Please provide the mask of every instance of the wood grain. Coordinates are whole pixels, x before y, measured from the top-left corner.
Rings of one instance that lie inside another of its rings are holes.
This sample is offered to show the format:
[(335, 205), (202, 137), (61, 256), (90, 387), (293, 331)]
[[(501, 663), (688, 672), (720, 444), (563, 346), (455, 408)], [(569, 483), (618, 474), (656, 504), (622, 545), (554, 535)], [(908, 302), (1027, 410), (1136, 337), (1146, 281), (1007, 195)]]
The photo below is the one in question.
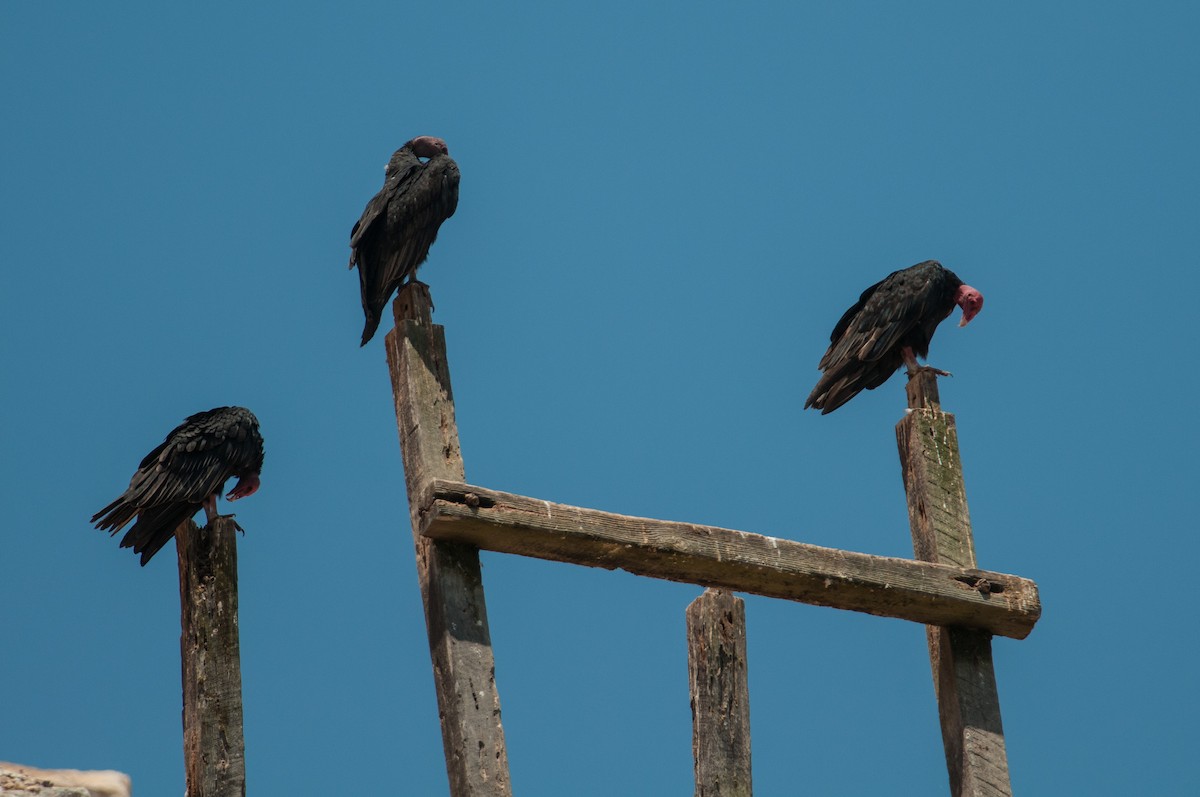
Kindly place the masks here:
[(184, 751), (187, 794), (192, 797), (245, 797), (245, 759), (241, 688), (236, 540), (237, 524), (231, 516), (216, 518), (203, 529), (188, 519), (175, 530), (180, 578)]
[[(989, 632), (976, 628), (948, 627), (962, 624), (942, 623), (926, 627), (951, 791), (954, 797), (1006, 797), (1012, 794)], [(941, 411), (934, 374), (920, 371), (908, 384), (910, 411), (896, 426), (896, 430), (916, 558), (955, 567), (976, 568), (976, 558), (954, 417)]]
[(393, 306), (397, 326), (385, 338), (413, 529), (419, 582), (424, 605), (451, 797), (506, 797), (511, 794), (508, 762), (478, 552), (474, 546), (428, 539), (419, 535), (417, 495), (420, 485), (437, 478), (462, 479), (464, 474), (442, 327), (431, 324), (431, 299), (426, 285), (411, 283), (401, 290)]
[(962, 625), (1021, 639), (1029, 633), (1041, 612), (1035, 583), (1015, 576), (820, 547), (762, 535), (707, 526), (613, 514), (438, 479), (426, 484), (419, 502), (422, 534), (430, 538), (465, 543), (489, 550), (609, 569), (622, 569), (635, 574), (927, 623)]
[(695, 779), (695, 797), (748, 797), (752, 794), (751, 751), (745, 612), (744, 600), (725, 591), (708, 589), (686, 609), (690, 698), (693, 721), (693, 748)]

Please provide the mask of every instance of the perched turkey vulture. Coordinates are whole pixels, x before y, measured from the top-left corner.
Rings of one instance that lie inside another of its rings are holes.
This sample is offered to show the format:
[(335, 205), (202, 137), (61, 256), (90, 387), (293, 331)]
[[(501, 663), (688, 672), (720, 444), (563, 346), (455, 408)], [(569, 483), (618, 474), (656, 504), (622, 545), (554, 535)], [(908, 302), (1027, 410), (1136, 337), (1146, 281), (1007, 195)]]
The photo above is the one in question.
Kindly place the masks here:
[(443, 140), (428, 136), (421, 136), (411, 140), (393, 154), (386, 168), (384, 186), (370, 201), (351, 231), (349, 269), (358, 265), (362, 305), (366, 321), (360, 345), (364, 345), (371, 339), (379, 325), (382, 311), (392, 294), (407, 280), (415, 280), (416, 271), (425, 260), (442, 223), (455, 213), (458, 200), (460, 173)]
[[(844, 313), (831, 333), (831, 344), (818, 366), (824, 373), (805, 402), (805, 408), (814, 407), (826, 414), (837, 409), (864, 389), (873, 389), (884, 383), (902, 364), (907, 366), (910, 376), (920, 370), (916, 358), (927, 356), (931, 339), (938, 324), (950, 314), (957, 303), (963, 310), (960, 326), (964, 326), (982, 309), (983, 297), (979, 291), (965, 284), (952, 272), (936, 261), (930, 260), (893, 273), (864, 291), (857, 302)], [(931, 369), (943, 375), (948, 373)]]
[(120, 547), (133, 547), (135, 553), (140, 553), (143, 566), (171, 539), (177, 526), (204, 507), (208, 521), (216, 517), (216, 500), (227, 479), (235, 475), (240, 479), (226, 498), (231, 501), (251, 495), (257, 490), (264, 457), (263, 442), (256, 417), (244, 407), (218, 407), (189, 417), (169, 434), (166, 439), (142, 460), (126, 492), (91, 518), (96, 528), (116, 533), (136, 516), (138, 520), (122, 539)]

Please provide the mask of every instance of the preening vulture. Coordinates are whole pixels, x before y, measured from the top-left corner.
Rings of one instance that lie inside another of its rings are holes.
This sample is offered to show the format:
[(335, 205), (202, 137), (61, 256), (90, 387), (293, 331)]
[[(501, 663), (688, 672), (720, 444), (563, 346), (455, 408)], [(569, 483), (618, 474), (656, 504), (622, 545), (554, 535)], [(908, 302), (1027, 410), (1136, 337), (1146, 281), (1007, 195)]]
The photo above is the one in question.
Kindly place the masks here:
[(443, 140), (428, 136), (421, 136), (411, 140), (393, 154), (386, 168), (384, 186), (370, 201), (351, 231), (349, 268), (358, 267), (365, 324), (360, 345), (365, 345), (375, 333), (384, 307), (391, 296), (407, 280), (414, 280), (417, 269), (425, 260), (442, 223), (456, 212), (460, 173)]
[(961, 326), (965, 326), (982, 309), (983, 297), (979, 291), (965, 284), (952, 272), (936, 261), (930, 260), (893, 273), (864, 291), (857, 302), (846, 311), (833, 330), (830, 345), (818, 366), (824, 373), (806, 401), (805, 408), (814, 407), (826, 414), (837, 409), (864, 389), (873, 389), (884, 383), (903, 363), (911, 375), (919, 369), (916, 358), (927, 356), (931, 339), (938, 324), (950, 314), (956, 304), (962, 308)]
[(143, 459), (124, 494), (94, 515), (91, 520), (98, 528), (115, 534), (136, 516), (138, 520), (123, 538), (119, 546), (133, 548), (135, 553), (140, 553), (143, 566), (171, 539), (177, 526), (204, 507), (208, 521), (216, 517), (216, 501), (227, 479), (236, 475), (239, 480), (226, 498), (231, 501), (251, 495), (258, 489), (264, 456), (263, 442), (256, 417), (244, 407), (218, 407), (189, 417), (169, 434), (166, 439)]

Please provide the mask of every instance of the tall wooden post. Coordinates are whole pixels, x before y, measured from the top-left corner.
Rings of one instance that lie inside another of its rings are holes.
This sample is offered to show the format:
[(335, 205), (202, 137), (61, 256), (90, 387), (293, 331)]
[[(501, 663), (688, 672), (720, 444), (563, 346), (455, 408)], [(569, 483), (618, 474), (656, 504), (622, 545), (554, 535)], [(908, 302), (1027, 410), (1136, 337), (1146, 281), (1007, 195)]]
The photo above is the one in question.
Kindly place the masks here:
[(238, 614), (237, 558), (235, 537), (238, 526), (232, 517), (218, 517), (202, 529), (188, 519), (175, 532), (180, 577), (182, 678), (185, 769), (188, 797), (245, 797), (245, 770)]
[[(926, 626), (945, 752), (953, 797), (999, 797), (1012, 795), (991, 650), (991, 636), (983, 631), (954, 627)], [(922, 370), (908, 382), (909, 413), (896, 426), (896, 430), (916, 559), (969, 568), (977, 567), (967, 504), (954, 416), (941, 411), (935, 374)], [(965, 586), (989, 595), (991, 584), (983, 579)]]
[(412, 282), (401, 291), (393, 305), (396, 327), (385, 336), (415, 545), (419, 582), (424, 604), (451, 793), (452, 797), (506, 797), (511, 794), (507, 756), (477, 548), (465, 544), (433, 541), (420, 535), (420, 493), (426, 482), (436, 478), (463, 481), (464, 475), (447, 362), (443, 327), (431, 323), (432, 304), (426, 286)]
[(744, 601), (728, 592), (709, 588), (686, 609), (688, 644), (689, 681), (693, 722), (693, 747), (695, 776), (695, 797), (749, 797), (752, 793), (751, 768), (751, 746)]

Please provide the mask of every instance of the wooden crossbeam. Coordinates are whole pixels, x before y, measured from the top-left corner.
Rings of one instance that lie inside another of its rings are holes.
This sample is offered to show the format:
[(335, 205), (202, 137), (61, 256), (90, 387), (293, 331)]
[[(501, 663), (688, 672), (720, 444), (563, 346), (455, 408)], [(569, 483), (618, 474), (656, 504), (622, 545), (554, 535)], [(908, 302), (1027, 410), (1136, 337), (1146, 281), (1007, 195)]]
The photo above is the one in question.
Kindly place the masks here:
[(634, 574), (932, 624), (971, 627), (1014, 638), (1027, 637), (1041, 613), (1037, 587), (1032, 581), (1007, 574), (832, 549), (761, 535), (715, 527), (621, 515), (546, 501), (443, 479), (433, 479), (423, 487), (420, 500), (420, 533), (429, 539), (467, 543), (482, 549), (609, 569), (622, 569)]

